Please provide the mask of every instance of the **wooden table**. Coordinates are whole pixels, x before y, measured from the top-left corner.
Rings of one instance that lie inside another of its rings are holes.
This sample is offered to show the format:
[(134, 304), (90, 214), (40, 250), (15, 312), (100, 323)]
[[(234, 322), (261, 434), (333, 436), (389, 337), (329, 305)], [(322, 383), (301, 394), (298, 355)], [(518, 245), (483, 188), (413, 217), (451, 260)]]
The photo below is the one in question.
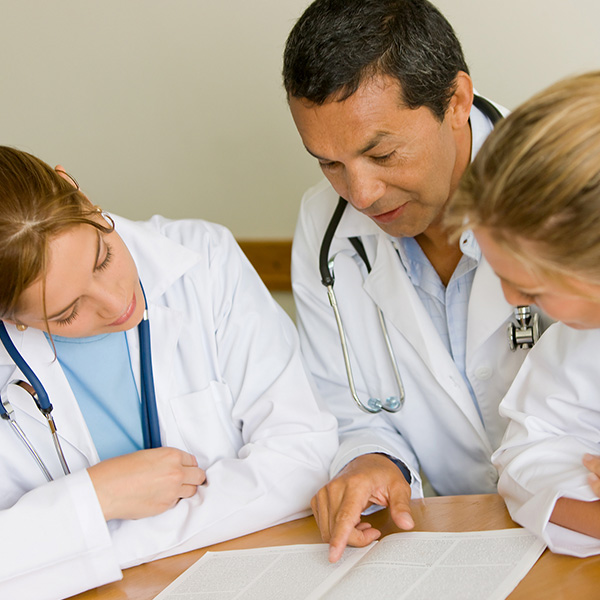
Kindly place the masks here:
[[(179, 575), (196, 561), (208, 550), (226, 550), (296, 544), (317, 543), (322, 541), (313, 517), (307, 517), (226, 542), (125, 570), (123, 580), (74, 596), (72, 600), (151, 600)], [(582, 600), (600, 598), (600, 556), (581, 559), (553, 554), (547, 550), (509, 597), (510, 600)], [(509, 528), (517, 526), (509, 517), (502, 499), (497, 495), (434, 497), (412, 502), (412, 513), (416, 524), (415, 531), (474, 531)], [(385, 535), (398, 531), (386, 510), (371, 516), (367, 519)]]

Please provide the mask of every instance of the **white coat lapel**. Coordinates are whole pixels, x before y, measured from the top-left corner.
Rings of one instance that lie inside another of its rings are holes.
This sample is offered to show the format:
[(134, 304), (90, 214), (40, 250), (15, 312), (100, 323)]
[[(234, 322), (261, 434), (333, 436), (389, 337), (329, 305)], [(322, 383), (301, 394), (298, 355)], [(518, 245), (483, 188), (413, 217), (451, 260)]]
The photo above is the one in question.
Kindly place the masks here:
[(470, 355), (474, 354), (481, 345), (493, 334), (506, 323), (513, 311), (512, 306), (505, 300), (499, 278), (495, 274), (486, 260), (482, 257), (474, 278), (469, 306), (467, 329), (467, 362)]
[[(157, 399), (170, 397), (173, 392), (173, 365), (177, 352), (177, 346), (181, 331), (182, 323), (182, 315), (178, 311), (156, 305), (150, 305), (150, 326), (152, 349), (152, 358), (155, 387)], [(159, 418), (161, 402), (158, 402)]]
[[(365, 280), (363, 287), (365, 291), (382, 310), (392, 338), (394, 328), (406, 339), (434, 377), (453, 399), (470, 421), (483, 439), (487, 438), (466, 384), (451, 356), (447, 350), (400, 261), (395, 248), (389, 238), (369, 219), (353, 210), (347, 209), (335, 235), (347, 247), (347, 238), (353, 236), (361, 236), (366, 246), (368, 237), (375, 237), (375, 253), (367, 247), (367, 252), (372, 260), (372, 270)], [(397, 354), (397, 361), (401, 371), (403, 366), (403, 357)]]
[[(365, 280), (363, 288), (375, 303), (382, 310), (389, 328), (394, 328), (401, 332), (433, 374), (458, 373), (434, 326), (408, 276), (402, 266), (398, 255), (389, 237), (372, 221), (349, 206), (347, 207), (336, 232), (336, 236), (342, 245), (347, 247), (349, 237), (359, 236), (367, 247), (367, 252), (372, 262), (372, 270)], [(375, 252), (369, 249), (367, 239), (374, 239)], [(398, 360), (400, 365), (402, 360), (399, 355)]]
[[(453, 399), (467, 417), (483, 440), (487, 439), (482, 424), (466, 384), (451, 356), (447, 350), (408, 276), (403, 268), (392, 244), (383, 236), (379, 236), (377, 248), (377, 257), (372, 270), (365, 283), (365, 290), (382, 310), (390, 329), (394, 328), (400, 331), (426, 366), (432, 375)], [(404, 367), (402, 357), (397, 355), (397, 360), (401, 373)]]
[(448, 367), (455, 369), (454, 365), (418, 295), (401, 264), (393, 244), (384, 235), (378, 235), (377, 240), (376, 258), (371, 271), (364, 284), (364, 289), (381, 309), (389, 325), (400, 331), (428, 367), (432, 373), (447, 372)]

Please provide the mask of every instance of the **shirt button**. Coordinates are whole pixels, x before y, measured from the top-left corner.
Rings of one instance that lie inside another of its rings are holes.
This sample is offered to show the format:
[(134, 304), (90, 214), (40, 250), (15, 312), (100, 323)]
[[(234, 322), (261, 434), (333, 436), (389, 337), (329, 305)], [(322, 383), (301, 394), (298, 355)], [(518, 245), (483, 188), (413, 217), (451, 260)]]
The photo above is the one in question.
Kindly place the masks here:
[(491, 367), (487, 366), (479, 366), (475, 371), (475, 376), (480, 380), (487, 380), (491, 378), (493, 371)]

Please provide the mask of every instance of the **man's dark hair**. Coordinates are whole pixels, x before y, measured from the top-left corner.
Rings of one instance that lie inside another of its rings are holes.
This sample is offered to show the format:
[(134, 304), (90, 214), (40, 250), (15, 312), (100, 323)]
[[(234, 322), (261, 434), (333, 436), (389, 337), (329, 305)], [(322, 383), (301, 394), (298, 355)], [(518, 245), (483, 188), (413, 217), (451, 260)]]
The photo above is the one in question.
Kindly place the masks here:
[(460, 43), (450, 24), (440, 12), (426, 0), (316, 0), (305, 11), (293, 28), (288, 38), (284, 54), (283, 79), (288, 97), (304, 98), (320, 106), (332, 97), (341, 102), (351, 96), (367, 78), (379, 75), (388, 75), (398, 80), (402, 91), (401, 102), (410, 109), (427, 106), (439, 120), (443, 119), (454, 90), (458, 71), (468, 72)]

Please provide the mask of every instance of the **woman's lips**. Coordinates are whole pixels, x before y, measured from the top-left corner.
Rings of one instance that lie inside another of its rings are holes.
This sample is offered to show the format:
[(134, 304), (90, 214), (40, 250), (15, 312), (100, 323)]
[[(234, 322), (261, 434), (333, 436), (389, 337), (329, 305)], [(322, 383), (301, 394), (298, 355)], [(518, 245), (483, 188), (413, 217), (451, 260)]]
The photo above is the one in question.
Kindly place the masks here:
[(137, 302), (136, 300), (135, 293), (134, 294), (132, 300), (130, 304), (124, 313), (116, 320), (112, 323), (109, 324), (109, 326), (117, 326), (121, 325), (129, 320), (135, 311)]

